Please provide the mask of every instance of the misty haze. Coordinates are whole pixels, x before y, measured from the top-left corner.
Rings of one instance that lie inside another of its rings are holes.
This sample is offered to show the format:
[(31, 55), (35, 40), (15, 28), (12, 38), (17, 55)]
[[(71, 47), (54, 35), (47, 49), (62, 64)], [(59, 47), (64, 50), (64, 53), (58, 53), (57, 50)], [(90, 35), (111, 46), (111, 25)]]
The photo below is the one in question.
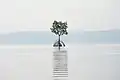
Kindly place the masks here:
[[(120, 80), (120, 0), (0, 0), (0, 80)], [(65, 42), (65, 47), (60, 49), (62, 43), (64, 47)], [(55, 46), (59, 47), (60, 48), (55, 48)], [(68, 32), (66, 31), (68, 27)], [(52, 34), (55, 33), (56, 35)]]

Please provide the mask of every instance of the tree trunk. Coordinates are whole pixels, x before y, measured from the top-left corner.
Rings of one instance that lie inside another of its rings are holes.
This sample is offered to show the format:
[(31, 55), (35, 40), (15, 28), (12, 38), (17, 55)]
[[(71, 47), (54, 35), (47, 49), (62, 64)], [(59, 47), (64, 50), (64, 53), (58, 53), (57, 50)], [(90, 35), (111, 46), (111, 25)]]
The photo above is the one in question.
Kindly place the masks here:
[(58, 45), (59, 51), (60, 49), (60, 36), (59, 34)]

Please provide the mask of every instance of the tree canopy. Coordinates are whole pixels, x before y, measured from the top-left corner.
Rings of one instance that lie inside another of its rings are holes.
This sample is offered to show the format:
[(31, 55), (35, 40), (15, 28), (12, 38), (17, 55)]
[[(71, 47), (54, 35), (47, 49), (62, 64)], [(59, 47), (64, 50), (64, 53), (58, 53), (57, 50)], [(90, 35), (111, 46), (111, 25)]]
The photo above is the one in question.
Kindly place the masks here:
[(67, 27), (67, 22), (63, 22), (61, 21), (57, 22), (56, 19), (53, 23), (52, 28), (50, 28), (51, 32), (55, 33), (55, 34), (60, 36), (65, 34), (66, 36), (68, 34), (67, 30), (68, 26)]

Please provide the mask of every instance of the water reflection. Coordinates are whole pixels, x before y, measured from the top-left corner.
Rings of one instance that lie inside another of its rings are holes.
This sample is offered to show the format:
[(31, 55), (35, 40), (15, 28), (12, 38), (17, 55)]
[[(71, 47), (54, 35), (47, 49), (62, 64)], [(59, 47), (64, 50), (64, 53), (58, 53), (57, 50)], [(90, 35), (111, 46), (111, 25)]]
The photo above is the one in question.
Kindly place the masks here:
[(68, 80), (68, 58), (67, 51), (66, 50), (62, 50), (58, 51), (57, 50), (53, 52), (53, 80)]

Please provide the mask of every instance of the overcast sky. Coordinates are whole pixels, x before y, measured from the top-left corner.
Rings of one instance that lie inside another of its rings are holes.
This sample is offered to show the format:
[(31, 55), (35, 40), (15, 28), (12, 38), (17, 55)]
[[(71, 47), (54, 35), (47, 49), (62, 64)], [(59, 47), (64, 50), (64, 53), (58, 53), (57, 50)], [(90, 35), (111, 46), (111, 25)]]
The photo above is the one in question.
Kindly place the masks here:
[(0, 33), (4, 33), (20, 31), (27, 30), (27, 31), (32, 30), (50, 30), (48, 29), (52, 26), (52, 22), (55, 20), (59, 20), (66, 21), (68, 22), (69, 30), (99, 30), (120, 29), (120, 4), (120, 0), (0, 0)]

